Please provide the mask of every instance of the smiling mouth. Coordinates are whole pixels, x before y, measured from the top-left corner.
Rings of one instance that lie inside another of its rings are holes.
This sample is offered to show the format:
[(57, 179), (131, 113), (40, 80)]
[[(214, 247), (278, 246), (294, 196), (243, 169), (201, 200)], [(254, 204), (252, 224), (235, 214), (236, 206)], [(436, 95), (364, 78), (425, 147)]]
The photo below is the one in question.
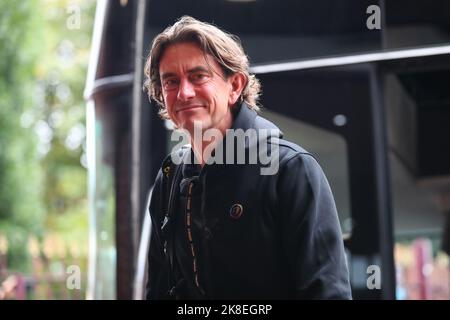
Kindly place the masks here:
[(178, 110), (176, 111), (179, 112), (186, 111), (199, 108), (203, 108), (203, 106), (199, 105), (192, 105), (194, 106), (189, 106), (181, 108)]

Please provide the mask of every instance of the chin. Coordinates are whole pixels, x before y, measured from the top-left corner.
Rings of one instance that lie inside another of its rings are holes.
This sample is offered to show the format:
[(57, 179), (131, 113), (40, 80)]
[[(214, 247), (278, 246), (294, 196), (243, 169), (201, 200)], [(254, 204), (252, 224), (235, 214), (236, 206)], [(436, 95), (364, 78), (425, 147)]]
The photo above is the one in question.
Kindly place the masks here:
[(203, 130), (206, 126), (208, 122), (208, 119), (202, 118), (198, 117), (200, 118), (190, 119), (189, 121), (185, 121), (183, 127), (187, 129), (194, 129), (194, 126), (195, 122), (201, 123), (201, 127)]

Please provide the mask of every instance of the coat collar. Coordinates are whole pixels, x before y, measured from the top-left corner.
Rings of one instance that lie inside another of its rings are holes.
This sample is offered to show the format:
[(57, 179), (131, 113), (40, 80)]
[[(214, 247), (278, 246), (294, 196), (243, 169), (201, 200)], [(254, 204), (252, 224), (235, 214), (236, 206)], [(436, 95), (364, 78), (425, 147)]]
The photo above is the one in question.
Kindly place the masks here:
[[(270, 129), (269, 135), (281, 138), (283, 134), (278, 127), (266, 119), (258, 115), (256, 111), (250, 108), (250, 106), (244, 102), (236, 107), (234, 120), (231, 129), (234, 130), (241, 129), (245, 132), (249, 129), (261, 130), (259, 129)], [(184, 163), (182, 172), (184, 178), (199, 174), (207, 169), (210, 171), (217, 171), (218, 167), (229, 167), (225, 165), (215, 164), (205, 164), (204, 168), (201, 168), (199, 164), (194, 164), (193, 159), (194, 159), (192, 147), (185, 153), (183, 163)], [(216, 146), (215, 151), (220, 147), (223, 151), (224, 159), (226, 156), (226, 142), (229, 138), (227, 134), (222, 141)], [(245, 147), (248, 147), (247, 143)]]

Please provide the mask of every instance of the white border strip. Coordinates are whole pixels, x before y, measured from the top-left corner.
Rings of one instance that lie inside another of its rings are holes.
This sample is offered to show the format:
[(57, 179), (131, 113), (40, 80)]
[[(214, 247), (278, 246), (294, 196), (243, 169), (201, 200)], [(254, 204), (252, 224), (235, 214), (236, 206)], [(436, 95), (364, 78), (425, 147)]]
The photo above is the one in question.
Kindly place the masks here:
[(91, 48), (86, 81), (86, 84), (84, 92), (84, 97), (86, 100), (90, 99), (90, 96), (94, 88), (95, 79), (98, 66), (98, 62), (100, 57), (101, 41), (104, 30), (105, 19), (109, 1), (105, 0), (98, 0), (96, 10), (94, 24), (93, 35), (91, 41)]
[(450, 45), (446, 45), (444, 46), (439, 46), (401, 50), (355, 55), (308, 60), (266, 64), (262, 65), (255, 65), (250, 68), (250, 73), (260, 74), (307, 69), (318, 68), (363, 63), (381, 61), (400, 59), (419, 57), (432, 56), (446, 54), (450, 54)]
[(88, 100), (86, 108), (86, 118), (87, 140), (86, 144), (87, 148), (86, 153), (87, 153), (88, 171), (88, 206), (89, 226), (88, 230), (89, 235), (88, 256), (88, 283), (86, 293), (86, 300), (95, 300), (97, 268), (97, 237), (96, 230), (98, 225), (97, 222), (96, 197), (96, 176), (97, 172), (96, 167), (96, 148), (95, 144), (96, 137), (95, 114), (95, 105), (93, 100)]
[(147, 263), (148, 251), (150, 246), (152, 229), (152, 224), (149, 210), (153, 189), (152, 185), (148, 194), (144, 215), (143, 225), (141, 231), (141, 236), (138, 247), (138, 254), (137, 259), (135, 276), (133, 290), (134, 288), (133, 297), (134, 300), (146, 300), (146, 284), (145, 280), (147, 275), (146, 273), (147, 269)]
[[(132, 256), (136, 257), (138, 253), (138, 249), (139, 241), (138, 236), (140, 232), (140, 226), (139, 219), (140, 215), (139, 208), (141, 200), (141, 188), (140, 179), (142, 175), (140, 170), (141, 150), (142, 108), (142, 98), (143, 92), (142, 88), (143, 60), (142, 56), (145, 26), (146, 0), (138, 0), (137, 6), (137, 10), (135, 38), (135, 54), (134, 73), (132, 97), (132, 110), (131, 114), (132, 120), (131, 137), (131, 188), (130, 192), (131, 210), (131, 215), (132, 245), (133, 251)], [(135, 264), (138, 259), (135, 259)]]

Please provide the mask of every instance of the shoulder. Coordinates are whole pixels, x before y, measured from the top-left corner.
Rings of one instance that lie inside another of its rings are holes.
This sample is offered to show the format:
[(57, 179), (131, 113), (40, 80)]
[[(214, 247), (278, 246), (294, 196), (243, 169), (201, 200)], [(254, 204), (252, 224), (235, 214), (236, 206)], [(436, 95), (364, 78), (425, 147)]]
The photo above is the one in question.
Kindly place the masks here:
[(311, 165), (318, 164), (317, 160), (314, 155), (299, 145), (287, 140), (283, 139), (279, 139), (278, 143), (279, 147), (280, 164), (288, 164), (296, 162), (305, 162)]
[(189, 144), (185, 145), (184, 145), (177, 149), (172, 151), (171, 153), (166, 156), (162, 162), (160, 172), (162, 173), (158, 175), (157, 179), (169, 178), (173, 175), (174, 169), (176, 166), (181, 164), (186, 152), (190, 150), (191, 146)]
[(163, 159), (161, 166), (155, 179), (154, 186), (154, 191), (164, 192), (165, 186), (169, 183), (175, 172), (176, 167), (180, 163), (179, 160), (183, 158), (184, 152), (190, 147), (187, 145), (174, 150)]
[(299, 176), (308, 183), (313, 185), (322, 184), (319, 182), (326, 180), (326, 178), (322, 168), (314, 155), (302, 147), (292, 142), (282, 139), (279, 142), (280, 175), (289, 180), (298, 178)]

